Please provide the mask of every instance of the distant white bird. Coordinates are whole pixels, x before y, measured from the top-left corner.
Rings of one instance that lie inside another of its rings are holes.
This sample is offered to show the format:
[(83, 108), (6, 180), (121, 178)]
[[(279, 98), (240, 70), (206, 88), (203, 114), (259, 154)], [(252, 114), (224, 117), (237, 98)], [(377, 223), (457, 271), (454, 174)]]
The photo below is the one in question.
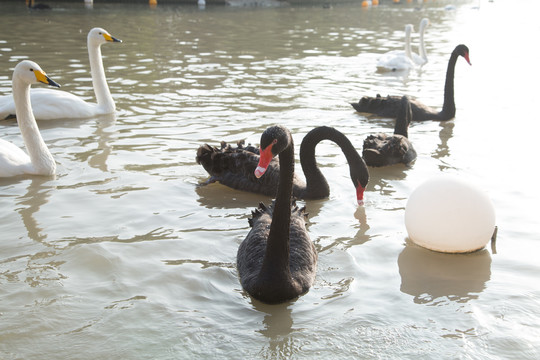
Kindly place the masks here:
[[(385, 53), (380, 59), (377, 67), (379, 71), (393, 71), (410, 69), (408, 61), (401, 59), (407, 56), (407, 48), (410, 48), (410, 38), (406, 32), (405, 43), (405, 51), (401, 50), (396, 50)], [(427, 54), (425, 49), (424, 38), (425, 29), (429, 23), (429, 19), (423, 18), (420, 23), (419, 28), (419, 45), (418, 43), (419, 54), (414, 53), (410, 49), (410, 58), (414, 64), (412, 67), (425, 65), (428, 61)], [(406, 65), (400, 65), (404, 68), (391, 68), (392, 64), (390, 58), (395, 58), (392, 61), (397, 62), (399, 64), (403, 63)], [(382, 61), (384, 57), (386, 59), (384, 63)], [(379, 70), (379, 63), (381, 63), (381, 67)], [(411, 26), (411, 32), (412, 30), (412, 24)], [(407, 33), (407, 26), (406, 31)]]
[(412, 54), (412, 59), (415, 63), (417, 66), (421, 66), (425, 65), (428, 61), (427, 54), (425, 49), (424, 38), (424, 33), (426, 28), (429, 24), (429, 19), (425, 18), (423, 18), (420, 23), (419, 28), (419, 42), (418, 46), (419, 54), (413, 53)]
[(18, 147), (7, 141), (0, 139), (0, 177), (10, 177), (24, 174), (43, 175), (54, 175), (56, 170), (56, 165), (53, 157), (46, 145), (40, 133), (32, 111), (30, 97), (30, 90), (31, 84), (36, 84), (39, 82), (58, 87), (60, 86), (50, 79), (36, 63), (28, 60), (23, 60), (15, 68), (13, 73), (12, 84), (18, 125), (28, 154)]
[[(87, 41), (92, 81), (97, 103), (90, 103), (73, 94), (64, 91), (49, 89), (32, 89), (30, 93), (34, 116), (38, 120), (46, 120), (66, 118), (75, 119), (87, 118), (99, 115), (113, 113), (115, 110), (115, 104), (110, 92), (105, 76), (101, 52), (101, 45), (108, 42), (121, 42), (121, 40), (115, 38), (102, 28), (93, 28), (88, 34)], [(15, 115), (15, 106), (12, 95), (0, 97), (0, 119), (5, 119)]]
[(409, 70), (415, 67), (415, 63), (413, 62), (411, 52), (410, 37), (414, 27), (410, 24), (405, 25), (405, 51), (400, 50), (396, 50), (390, 51), (384, 54), (379, 58), (376, 66), (378, 71), (385, 72), (390, 71), (394, 71)]

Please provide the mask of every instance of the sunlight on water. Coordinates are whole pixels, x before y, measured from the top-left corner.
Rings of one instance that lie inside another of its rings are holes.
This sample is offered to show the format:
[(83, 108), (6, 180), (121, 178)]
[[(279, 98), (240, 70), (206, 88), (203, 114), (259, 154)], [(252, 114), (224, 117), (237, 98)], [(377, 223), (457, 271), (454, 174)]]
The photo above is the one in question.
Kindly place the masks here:
[[(10, 94), (13, 67), (23, 59), (33, 59), (65, 90), (94, 102), (85, 37), (91, 27), (101, 26), (124, 42), (101, 46), (106, 74), (117, 108), (116, 114), (83, 120), (39, 122), (41, 133), (57, 163), (56, 178), (30, 177), (0, 179), (0, 357), (8, 359), (92, 358), (107, 359), (260, 359), (433, 358), (538, 358), (540, 350), (537, 223), (538, 193), (534, 157), (539, 126), (534, 112), (538, 75), (526, 60), (536, 58), (530, 34), (538, 33), (536, 1), (427, 1), (363, 8), (357, 3), (269, 7), (165, 5), (95, 3), (91, 9), (80, 3), (47, 1), (54, 9), (44, 12), (28, 11), (20, 1), (0, 4), (0, 95)], [(394, 121), (357, 114), (349, 104), (364, 95), (408, 94), (438, 108), (442, 103), (445, 70), (451, 50), (459, 43), (469, 45), (472, 65), (458, 59), (455, 76), (457, 114), (453, 121), (412, 123), (408, 134), (419, 156), (411, 167), (371, 168), (364, 206), (358, 208), (345, 157), (334, 143), (322, 142), (317, 148), (317, 159), (332, 190), (329, 199), (300, 201), (309, 211), (308, 229), (319, 253), (317, 280), (309, 292), (293, 302), (270, 306), (251, 299), (241, 288), (236, 269), (236, 251), (249, 230), (248, 218), (259, 202), (270, 203), (269, 197), (233, 190), (218, 184), (202, 185), (209, 176), (195, 161), (196, 149), (204, 143), (219, 146), (221, 141), (257, 144), (265, 128), (278, 122), (292, 130), (297, 156), (302, 137), (316, 125), (336, 126), (359, 150), (367, 134), (392, 131)], [(491, 197), (497, 213), (498, 240), (477, 253), (458, 255), (441, 254), (418, 248), (408, 241), (403, 219), (408, 196), (422, 181), (441, 172), (454, 174), (479, 185)], [(404, 24), (417, 24), (425, 16), (431, 20), (425, 36), (429, 64), (405, 74), (380, 74), (374, 70), (379, 54), (402, 47)], [(0, 121), (1, 138), (23, 147), (16, 120)]]

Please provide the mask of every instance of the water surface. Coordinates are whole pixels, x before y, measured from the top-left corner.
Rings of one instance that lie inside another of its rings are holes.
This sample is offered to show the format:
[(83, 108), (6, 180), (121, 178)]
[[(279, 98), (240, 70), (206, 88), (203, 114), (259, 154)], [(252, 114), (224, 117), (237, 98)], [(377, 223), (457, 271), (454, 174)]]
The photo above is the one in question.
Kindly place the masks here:
[[(30, 12), (18, 3), (0, 4), (0, 95), (11, 93), (11, 72), (20, 59), (33, 59), (66, 90), (93, 101), (85, 36), (91, 27), (101, 26), (124, 42), (102, 46), (108, 81), (118, 109), (116, 115), (76, 121), (67, 119), (39, 124), (44, 138), (58, 164), (56, 178), (28, 177), (0, 180), (0, 357), (8, 359), (238, 359), (459, 358), (463, 359), (538, 358), (540, 354), (540, 290), (538, 284), (538, 192), (536, 163), (538, 123), (536, 108), (538, 76), (534, 63), (540, 26), (534, 17), (539, 9), (535, 1), (514, 2), (497, 0), (388, 5), (365, 9), (358, 4), (339, 4), (332, 6), (235, 7), (157, 6), (96, 3), (91, 10), (81, 4), (55, 3), (52, 12)], [(209, 177), (194, 158), (200, 144), (244, 140), (256, 144), (265, 128), (278, 122), (292, 129), (297, 149), (304, 135), (315, 126), (332, 125), (347, 135), (359, 150), (366, 135), (392, 129), (392, 119), (369, 118), (354, 112), (348, 103), (368, 94), (408, 94), (434, 106), (441, 106), (445, 70), (450, 52), (459, 42), (470, 46), (472, 67), (460, 58), (456, 67), (456, 118), (448, 122), (413, 123), (409, 132), (419, 156), (412, 167), (398, 166), (372, 170), (364, 207), (357, 207), (345, 159), (335, 145), (324, 142), (317, 148), (318, 160), (331, 185), (330, 199), (304, 202), (310, 215), (307, 229), (319, 252), (318, 275), (310, 292), (293, 302), (272, 306), (261, 304), (242, 291), (236, 272), (236, 249), (249, 231), (247, 218), (260, 201), (269, 202), (268, 197), (232, 190), (217, 184), (199, 186)], [(424, 250), (409, 243), (403, 219), (407, 197), (424, 180), (441, 173), (451, 173), (482, 187), (492, 200), (497, 213), (498, 237), (496, 245), (470, 255), (445, 255)], [(429, 62), (422, 70), (390, 75), (374, 72), (378, 54), (402, 47), (403, 28), (408, 22), (417, 25), (424, 16), (432, 21), (425, 34)], [(0, 136), (23, 147), (16, 122), (0, 122)], [(444, 10), (447, 4), (456, 4), (456, 10)]]

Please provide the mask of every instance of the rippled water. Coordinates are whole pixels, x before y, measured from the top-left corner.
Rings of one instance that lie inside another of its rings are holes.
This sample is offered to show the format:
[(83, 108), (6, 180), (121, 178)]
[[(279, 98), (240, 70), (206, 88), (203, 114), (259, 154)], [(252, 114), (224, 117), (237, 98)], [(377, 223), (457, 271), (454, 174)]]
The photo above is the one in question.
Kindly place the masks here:
[[(48, 2), (55, 8), (48, 12), (29, 12), (19, 3), (0, 3), (0, 95), (11, 93), (11, 70), (20, 59), (31, 58), (67, 90), (93, 101), (86, 46), (86, 33), (94, 26), (103, 27), (125, 42), (102, 46), (108, 81), (118, 109), (117, 115), (79, 121), (64, 120), (40, 123), (41, 132), (58, 165), (56, 178), (32, 177), (0, 180), (0, 357), (7, 359), (195, 359), (282, 358), (305, 359), (386, 358), (538, 358), (540, 354), (540, 315), (538, 210), (539, 195), (535, 159), (538, 122), (535, 106), (538, 75), (534, 63), (540, 26), (535, 18), (540, 6), (534, 1), (495, 1), (445, 2), (392, 5), (364, 9), (358, 4), (267, 7), (157, 6), (95, 3), (93, 10), (78, 4)], [(310, 214), (308, 230), (320, 254), (316, 282), (307, 294), (288, 304), (270, 306), (254, 301), (242, 291), (236, 272), (236, 250), (249, 230), (247, 218), (263, 196), (231, 190), (220, 185), (199, 186), (208, 176), (194, 160), (198, 145), (243, 139), (257, 144), (263, 129), (278, 122), (292, 129), (297, 146), (310, 128), (325, 124), (339, 128), (360, 149), (364, 136), (393, 128), (392, 119), (369, 119), (353, 111), (348, 103), (366, 94), (410, 94), (438, 107), (442, 104), (443, 77), (450, 51), (461, 42), (470, 47), (472, 67), (460, 59), (455, 70), (457, 116), (453, 121), (414, 123), (408, 131), (419, 156), (413, 166), (372, 169), (364, 207), (357, 207), (344, 157), (333, 143), (322, 143), (316, 152), (323, 171), (330, 179), (331, 198), (304, 202)], [(455, 174), (484, 188), (494, 203), (499, 231), (496, 245), (470, 255), (443, 255), (408, 244), (403, 218), (407, 197), (422, 181), (441, 172)], [(375, 73), (377, 54), (401, 47), (404, 25), (417, 24), (423, 16), (432, 20), (425, 37), (430, 61), (422, 70), (403, 75)], [(0, 123), (1, 137), (23, 146), (15, 121)], [(444, 10), (448, 4), (456, 4), (456, 10)]]

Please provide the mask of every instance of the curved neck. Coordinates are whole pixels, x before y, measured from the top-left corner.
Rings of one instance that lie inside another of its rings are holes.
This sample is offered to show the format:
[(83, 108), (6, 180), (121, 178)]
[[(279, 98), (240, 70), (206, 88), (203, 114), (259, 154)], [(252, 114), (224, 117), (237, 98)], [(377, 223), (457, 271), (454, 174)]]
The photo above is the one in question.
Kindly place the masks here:
[(394, 130), (394, 134), (403, 136), (408, 138), (408, 128), (411, 116), (411, 111), (410, 107), (407, 102), (404, 105), (403, 101), (400, 106), (400, 110), (397, 117)]
[(426, 50), (425, 49), (424, 38), (424, 34), (426, 26), (422, 26), (420, 30), (419, 41), (419, 54), (424, 61), (426, 62), (428, 61), (427, 56)]
[(300, 148), (300, 160), (302, 169), (306, 179), (306, 193), (304, 197), (308, 198), (313, 197), (318, 197), (323, 198), (329, 196), (330, 192), (329, 186), (324, 176), (318, 167), (315, 156), (315, 149), (319, 142), (326, 139), (334, 141), (330, 136), (328, 131), (324, 130), (329, 128), (316, 128), (307, 134), (302, 141)]
[(448, 65), (446, 75), (445, 85), (444, 92), (444, 98), (443, 107), (441, 113), (447, 114), (448, 116), (453, 117), (455, 114), (456, 110), (454, 98), (454, 80), (455, 66), (458, 58), (458, 54), (454, 51), (451, 55)]
[(411, 46), (411, 31), (410, 27), (407, 27), (405, 33), (405, 55), (407, 58), (412, 59)]
[(51, 175), (55, 173), (56, 168), (56, 164), (41, 135), (31, 108), (30, 95), (30, 85), (26, 84), (15, 78), (13, 80), (13, 97), (15, 105), (17, 120), (25, 146), (36, 174)]
[(302, 168), (306, 178), (306, 197), (327, 197), (330, 193), (329, 186), (324, 176), (317, 165), (315, 155), (315, 148), (322, 140), (329, 140), (337, 144), (341, 149), (347, 160), (350, 168), (354, 164), (362, 163), (362, 159), (352, 144), (346, 136), (334, 128), (323, 126), (310, 131), (303, 139), (300, 149), (300, 160)]
[(283, 276), (287, 278), (291, 277), (289, 265), (289, 241), (291, 208), (292, 184), (294, 172), (294, 147), (291, 136), (289, 146), (279, 154), (280, 174), (278, 189), (272, 215), (272, 221), (267, 242), (266, 250), (261, 270), (261, 275), (270, 273), (275, 275), (278, 271)]
[(106, 79), (103, 64), (100, 45), (93, 44), (88, 40), (88, 49), (92, 82), (98, 106), (103, 107), (107, 112), (111, 112), (115, 110), (115, 104), (110, 92)]

